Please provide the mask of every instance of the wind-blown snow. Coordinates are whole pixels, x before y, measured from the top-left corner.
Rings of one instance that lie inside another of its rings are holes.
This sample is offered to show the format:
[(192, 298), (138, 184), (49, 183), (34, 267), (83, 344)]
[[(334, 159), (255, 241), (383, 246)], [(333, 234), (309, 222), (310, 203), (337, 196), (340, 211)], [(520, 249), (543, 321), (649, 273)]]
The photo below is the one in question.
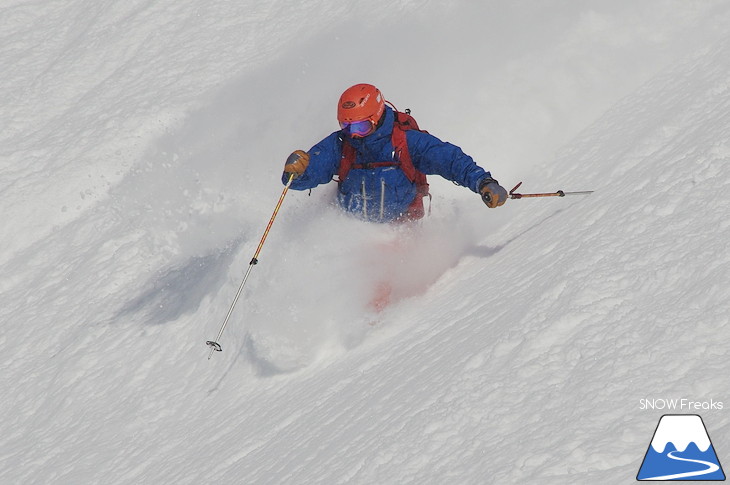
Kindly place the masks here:
[[(633, 480), (662, 410), (640, 410), (639, 399), (680, 396), (696, 401), (729, 400), (726, 359), (730, 336), (730, 6), (726, 1), (498, 2), (271, 2), (177, 0), (120, 2), (81, 0), (32, 4), (15, 0), (0, 5), (0, 93), (0, 201), (5, 229), (0, 237), (0, 369), (0, 483), (35, 483), (625, 483)], [(208, 361), (205, 341), (215, 337), (279, 195), (281, 166), (291, 149), (307, 148), (336, 128), (334, 103), (342, 90), (355, 82), (375, 82), (399, 108), (411, 108), (423, 128), (464, 148), (508, 188), (523, 179), (522, 191), (597, 190), (589, 197), (510, 200), (503, 208), (489, 211), (473, 193), (432, 177), (433, 214), (414, 230), (361, 223), (342, 214), (330, 204), (335, 186), (289, 193), (222, 340), (223, 351)], [(729, 421), (722, 409), (701, 410), (721, 462), (730, 449)], [(395, 301), (379, 315), (367, 307), (379, 281), (393, 283)]]

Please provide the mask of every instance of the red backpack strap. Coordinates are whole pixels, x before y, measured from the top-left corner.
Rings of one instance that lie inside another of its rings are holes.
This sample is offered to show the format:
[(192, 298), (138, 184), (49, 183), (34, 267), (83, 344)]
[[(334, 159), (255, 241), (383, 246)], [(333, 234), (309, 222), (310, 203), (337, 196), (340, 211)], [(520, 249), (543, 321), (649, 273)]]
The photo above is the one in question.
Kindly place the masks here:
[[(401, 124), (395, 123), (392, 137), (392, 143), (394, 147), (394, 153), (400, 163), (400, 167), (408, 179), (415, 184), (417, 192), (416, 196), (412, 203), (402, 217), (405, 220), (417, 220), (422, 218), (425, 214), (425, 210), (423, 202), (423, 197), (429, 197), (429, 202), (431, 198), (426, 176), (423, 172), (417, 170), (414, 166), (408, 149), (406, 131), (410, 129), (418, 129), (416, 128), (404, 128)], [(407, 114), (403, 114), (412, 121), (412, 125), (417, 126), (414, 119)], [(430, 202), (428, 213), (430, 214)]]
[(408, 148), (406, 135), (406, 131), (402, 128), (400, 124), (396, 122), (393, 129), (391, 141), (394, 149), (394, 158), (399, 161), (401, 169), (409, 180), (412, 182), (416, 182), (416, 170), (412, 162)]
[(356, 157), (356, 152), (354, 147), (344, 138), (342, 142), (342, 154), (340, 164), (338, 171), (338, 182), (344, 181), (352, 167), (355, 161)]
[(408, 149), (406, 131), (410, 129), (418, 129), (415, 120), (411, 116), (406, 113), (397, 112), (397, 116), (404, 115), (406, 126), (399, 122), (394, 125), (392, 136), (392, 141), (395, 155), (400, 164), (401, 169), (410, 181), (416, 184), (418, 191), (420, 197), (430, 196), (426, 175), (415, 168)]

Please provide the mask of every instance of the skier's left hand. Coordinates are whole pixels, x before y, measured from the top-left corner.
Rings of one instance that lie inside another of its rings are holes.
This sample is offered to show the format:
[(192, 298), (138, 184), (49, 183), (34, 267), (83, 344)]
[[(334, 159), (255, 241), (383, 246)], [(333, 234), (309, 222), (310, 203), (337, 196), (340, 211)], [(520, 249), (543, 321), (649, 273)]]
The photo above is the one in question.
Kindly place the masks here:
[(480, 184), (479, 191), (485, 204), (490, 208), (495, 208), (504, 204), (508, 198), (508, 194), (505, 188), (500, 185), (497, 181), (491, 178), (486, 178)]

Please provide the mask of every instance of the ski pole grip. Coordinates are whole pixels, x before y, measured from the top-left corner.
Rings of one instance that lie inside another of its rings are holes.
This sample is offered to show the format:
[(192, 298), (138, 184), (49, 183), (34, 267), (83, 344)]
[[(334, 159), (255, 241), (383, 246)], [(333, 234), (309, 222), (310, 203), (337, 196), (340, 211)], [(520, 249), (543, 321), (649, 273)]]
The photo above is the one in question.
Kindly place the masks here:
[(490, 191), (484, 189), (489, 185), (493, 183), (497, 183), (497, 181), (490, 177), (488, 177), (481, 180), (479, 184), (478, 190), (484, 203), (491, 207), (490, 205), (492, 201), (492, 195)]

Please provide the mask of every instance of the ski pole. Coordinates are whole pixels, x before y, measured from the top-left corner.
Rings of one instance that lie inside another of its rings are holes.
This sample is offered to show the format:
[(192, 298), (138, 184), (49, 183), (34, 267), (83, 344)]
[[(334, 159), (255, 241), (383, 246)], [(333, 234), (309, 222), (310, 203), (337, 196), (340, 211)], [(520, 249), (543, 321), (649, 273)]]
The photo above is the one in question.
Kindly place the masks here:
[(509, 198), (514, 199), (528, 198), (535, 197), (549, 197), (554, 196), (563, 197), (569, 195), (589, 195), (595, 191), (578, 191), (566, 192), (562, 190), (559, 190), (555, 192), (547, 193), (536, 193), (526, 194), (514, 193), (520, 186), (523, 182), (519, 182), (509, 193)]
[(294, 178), (294, 174), (292, 172), (283, 190), (276, 206), (251, 261), (226, 316), (218, 334), (214, 341), (206, 341), (206, 343), (211, 349), (208, 356), (209, 361), (214, 351), (222, 351), (219, 341), (228, 322), (233, 312), (234, 308), (242, 293), (245, 284), (254, 265), (258, 264), (258, 257), (279, 210)]

